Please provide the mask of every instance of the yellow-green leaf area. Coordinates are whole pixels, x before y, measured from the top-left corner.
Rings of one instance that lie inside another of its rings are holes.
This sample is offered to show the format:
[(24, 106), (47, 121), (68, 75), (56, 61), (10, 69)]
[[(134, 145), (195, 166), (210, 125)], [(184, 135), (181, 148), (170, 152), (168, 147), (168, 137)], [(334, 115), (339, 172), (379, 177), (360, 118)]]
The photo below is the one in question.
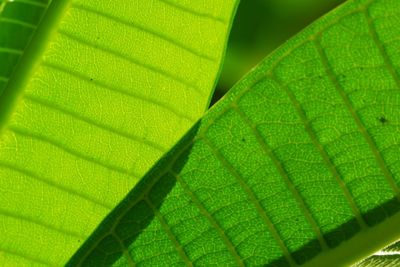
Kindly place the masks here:
[(400, 212), (399, 126), (400, 113), (398, 108), (400, 96), (399, 19), (400, 2), (388, 0), (354, 0), (348, 2), (321, 19), (288, 42), (266, 59), (232, 89), (222, 101), (209, 111), (184, 139), (135, 187), (127, 197), (103, 222), (69, 262), (71, 266), (260, 266), (347, 266), (400, 237)]
[[(150, 168), (198, 119), (206, 109), (219, 71), (232, 16), (236, 7), (236, 1), (217, 0), (200, 2), (148, 0), (144, 1), (64, 0), (51, 3), (33, 38), (22, 54), (21, 62), (12, 74), (6, 77), (8, 82), (0, 99), (0, 182), (1, 194), (0, 221), (0, 260), (8, 265), (63, 265), (100, 222)], [(22, 3), (42, 3), (34, 0), (15, 0)]]

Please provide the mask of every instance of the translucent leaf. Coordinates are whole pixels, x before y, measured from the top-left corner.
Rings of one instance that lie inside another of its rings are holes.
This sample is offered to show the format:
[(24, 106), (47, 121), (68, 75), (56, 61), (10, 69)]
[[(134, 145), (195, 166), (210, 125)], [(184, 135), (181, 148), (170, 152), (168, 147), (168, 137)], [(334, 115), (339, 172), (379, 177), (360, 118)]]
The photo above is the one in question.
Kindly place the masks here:
[(395, 267), (400, 265), (400, 243), (399, 241), (385, 248), (371, 256), (354, 265), (354, 267)]
[[(30, 0), (1, 1), (0, 42), (4, 45), (11, 44), (6, 52), (19, 49), (22, 56), (16, 68), (7, 66), (8, 61), (0, 60), (0, 67), (11, 70), (1, 79), (7, 81), (0, 99), (0, 265), (5, 266), (36, 265), (63, 265), (91, 232), (159, 158), (175, 144), (203, 113), (207, 107), (220, 66), (236, 1), (230, 0), (193, 1), (141, 0), (62, 0), (52, 1), (32, 38), (17, 32), (4, 26), (11, 19), (20, 27), (30, 29), (29, 24), (37, 21), (22, 21), (34, 13), (34, 7), (45, 5), (44, 1)], [(8, 8), (17, 5), (29, 7), (18, 10), (9, 17)]]
[(356, 0), (348, 2), (306, 29), (271, 55), (235, 86), (169, 154), (152, 169), (119, 206), (111, 213), (71, 260), (69, 265), (98, 266), (193, 266), (335, 266), (349, 265), (383, 246), (400, 235), (400, 173), (399, 148), (400, 54), (400, 2), (388, 0)]
[(34, 0), (30, 1), (16, 0), (12, 1), (6, 0), (1, 0), (0, 3), (0, 70), (0, 95), (1, 95), (7, 84), (16, 66), (20, 60), (28, 44), (35, 32), (44, 14), (48, 7), (50, 0)]

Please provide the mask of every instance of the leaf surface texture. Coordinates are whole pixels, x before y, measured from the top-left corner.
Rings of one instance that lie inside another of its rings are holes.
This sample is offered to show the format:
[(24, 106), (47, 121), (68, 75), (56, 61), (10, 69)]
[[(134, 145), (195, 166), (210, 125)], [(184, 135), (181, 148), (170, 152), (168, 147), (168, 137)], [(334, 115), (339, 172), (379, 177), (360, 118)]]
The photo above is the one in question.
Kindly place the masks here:
[(30, 1), (18, 0), (11, 1), (5, 0), (0, 0), (0, 49), (0, 95), (2, 94), (16, 66), (20, 60), (25, 50), (37, 28), (50, 2), (49, 0), (34, 0)]
[[(138, 1), (124, 0), (115, 1), (105, 0), (58, 0), (52, 2), (31, 41), (24, 43), (22, 38), (12, 39), (4, 20), (7, 8), (14, 5), (30, 5), (30, 10), (18, 10), (12, 19), (21, 27), (27, 26), (20, 16), (32, 12), (34, 6), (45, 5), (42, 0), (1, 1), (0, 38), (2, 42), (16, 41), (14, 49), (26, 48), (18, 66), (1, 80), (8, 80), (0, 99), (0, 194), (1, 198), (0, 217), (0, 261), (6, 265), (63, 265), (98, 224), (148, 170), (198, 119), (207, 108), (221, 61), (236, 2), (223, 0), (195, 2), (189, 1), (155, 0)], [(6, 61), (0, 61), (1, 68), (11, 70)]]
[(295, 266), (304, 264), (310, 266), (339, 266), (349, 264), (379, 248), (399, 236), (400, 182), (399, 147), (400, 51), (400, 2), (388, 0), (357, 0), (348, 2), (309, 27), (270, 56), (233, 88), (203, 119), (133, 190), (128, 196), (106, 219), (69, 262), (70, 266), (193, 266)]

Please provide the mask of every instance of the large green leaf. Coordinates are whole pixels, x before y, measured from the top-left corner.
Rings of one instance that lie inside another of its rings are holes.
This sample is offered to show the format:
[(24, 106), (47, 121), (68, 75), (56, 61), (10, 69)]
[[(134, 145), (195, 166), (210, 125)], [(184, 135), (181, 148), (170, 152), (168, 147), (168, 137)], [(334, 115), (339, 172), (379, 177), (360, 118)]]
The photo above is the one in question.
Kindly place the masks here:
[[(13, 266), (42, 264), (61, 265), (67, 260), (108, 213), (126, 194), (144, 173), (195, 123), (207, 107), (220, 66), (236, 0), (189, 1), (155, 0), (138, 1), (126, 0), (58, 0), (51, 3), (32, 40), (27, 47), (22, 36), (11, 40), (9, 29), (1, 24), (0, 37), (5, 42), (12, 40), (21, 50), (22, 57), (16, 69), (6, 77), (8, 82), (0, 99), (0, 190), (1, 194), (0, 221), (0, 265)], [(30, 5), (30, 9), (20, 10), (11, 19), (21, 27), (29, 27), (22, 19), (43, 1), (27, 0), (15, 0), (16, 3)], [(1, 1), (1, 11), (4, 16), (11, 1)], [(3, 68), (7, 62), (0, 61)]]
[(305, 30), (270, 56), (233, 88), (175, 148), (146, 175), (127, 197), (103, 222), (93, 235), (70, 261), (70, 265), (99, 266), (109, 265), (122, 266), (244, 266), (295, 266), (303, 264), (310, 266), (339, 266), (352, 263), (400, 237), (400, 167), (399, 162), (400, 126), (400, 54), (400, 2), (396, 0), (355, 0), (348, 2)]

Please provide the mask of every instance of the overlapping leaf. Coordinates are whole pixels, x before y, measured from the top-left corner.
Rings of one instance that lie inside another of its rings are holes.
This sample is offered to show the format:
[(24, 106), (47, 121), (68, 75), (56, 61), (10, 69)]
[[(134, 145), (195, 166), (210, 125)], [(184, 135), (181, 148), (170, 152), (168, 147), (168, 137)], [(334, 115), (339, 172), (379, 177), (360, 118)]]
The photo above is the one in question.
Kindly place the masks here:
[(313, 266), (342, 266), (370, 253), (400, 235), (400, 188), (399, 136), (400, 66), (400, 2), (389, 0), (355, 0), (349, 2), (314, 24), (274, 53), (234, 87), (228, 95), (158, 164), (107, 218), (89, 240), (71, 260), (69, 265), (98, 266), (184, 266), (296, 266), (302, 264)]
[(7, 0), (2, 0), (0, 3), (0, 47), (0, 95), (1, 95), (7, 84), (16, 66), (20, 60), (28, 44), (35, 32), (39, 24), (42, 17), (50, 4), (51, 0), (31, 0), (33, 1), (15, 0), (11, 1)]
[[(198, 119), (207, 107), (219, 69), (236, 1), (219, 0), (215, 1), (129, 0), (62, 0), (52, 1), (32, 40), (29, 40), (36, 7), (42, 7), (47, 2), (40, 0), (1, 1), (0, 43), (4, 46), (12, 43), (12, 47), (0, 48), (0, 56), (6, 54), (7, 60), (0, 59), (0, 69), (7, 71), (1, 79), (4, 91), (0, 99), (0, 265), (10, 266), (37, 265), (62, 265), (80, 245), (104, 217), (126, 194), (138, 180)], [(23, 55), (17, 68), (9, 67), (12, 51)], [(27, 34), (14, 39), (18, 27)], [(13, 13), (8, 10), (14, 6), (26, 6)]]
[(395, 267), (400, 265), (400, 242), (396, 242), (371, 256), (365, 259), (359, 263), (353, 266), (356, 267)]

